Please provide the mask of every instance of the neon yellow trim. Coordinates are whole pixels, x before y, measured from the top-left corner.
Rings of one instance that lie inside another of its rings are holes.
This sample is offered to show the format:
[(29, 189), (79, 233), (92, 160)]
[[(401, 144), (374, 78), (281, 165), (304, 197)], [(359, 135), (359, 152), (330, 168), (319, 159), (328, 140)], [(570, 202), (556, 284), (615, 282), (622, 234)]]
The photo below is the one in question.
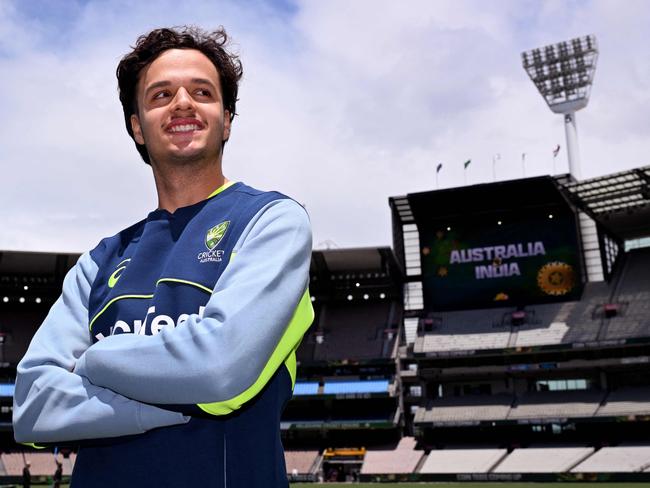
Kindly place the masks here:
[(119, 296), (114, 298), (105, 305), (103, 309), (94, 316), (89, 325), (89, 328), (92, 332), (92, 327), (94, 323), (99, 317), (102, 314), (115, 302), (122, 299), (133, 298), (140, 299), (144, 299), (153, 298), (153, 294), (148, 295), (125, 295)]
[(293, 369), (292, 386), (295, 382), (295, 350), (314, 318), (314, 312), (310, 297), (309, 290), (306, 290), (296, 308), (289, 324), (272, 354), (256, 381), (243, 392), (231, 399), (219, 402), (200, 404), (196, 405), (207, 413), (214, 415), (226, 415), (238, 409), (245, 403), (249, 401), (259, 393), (285, 360), (290, 373)]
[(33, 443), (20, 443), (20, 444), (31, 447), (35, 449), (45, 449), (48, 447), (46, 446), (40, 446)]
[(234, 251), (233, 252), (232, 251), (229, 259), (229, 262), (233, 260), (232, 259), (238, 254), (236, 253), (238, 252)]
[(173, 278), (161, 278), (156, 282), (156, 286), (162, 282), (174, 282), (191, 285), (196, 287), (210, 294), (212, 294), (213, 290), (198, 283), (186, 280)]
[(291, 379), (291, 387), (293, 392), (296, 382), (297, 368), (296, 354), (296, 350), (294, 349), (287, 358), (284, 363), (287, 368)]
[(237, 182), (235, 181), (229, 181), (217, 189), (207, 197), (207, 199), (211, 198), (215, 196), (225, 190)]
[(120, 266), (127, 262), (131, 261), (131, 258), (128, 258), (124, 260), (117, 265), (118, 268)]

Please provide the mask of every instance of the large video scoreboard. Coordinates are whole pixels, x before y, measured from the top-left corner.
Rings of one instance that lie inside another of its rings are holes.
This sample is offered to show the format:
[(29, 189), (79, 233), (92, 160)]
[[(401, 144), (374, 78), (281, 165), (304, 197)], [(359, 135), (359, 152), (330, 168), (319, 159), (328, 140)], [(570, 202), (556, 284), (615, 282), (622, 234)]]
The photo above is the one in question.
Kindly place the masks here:
[(517, 306), (578, 299), (582, 291), (582, 270), (579, 233), (576, 215), (570, 204), (563, 199), (550, 178), (531, 178), (531, 179), (409, 195), (409, 200), (418, 226), (423, 289), (425, 308), (429, 310), (449, 310), (469, 308), (486, 308), (494, 306)]

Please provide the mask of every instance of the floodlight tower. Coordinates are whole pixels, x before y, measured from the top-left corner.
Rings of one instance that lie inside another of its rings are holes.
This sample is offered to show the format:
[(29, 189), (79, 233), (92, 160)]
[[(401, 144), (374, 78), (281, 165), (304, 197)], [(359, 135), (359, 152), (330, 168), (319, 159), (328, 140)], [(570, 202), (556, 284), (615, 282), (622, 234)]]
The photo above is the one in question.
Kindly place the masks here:
[(567, 150), (570, 172), (577, 181), (581, 179), (575, 112), (585, 107), (588, 103), (598, 55), (597, 45), (595, 36), (589, 35), (535, 49), (522, 53), (522, 62), (524, 68), (553, 113), (564, 114)]

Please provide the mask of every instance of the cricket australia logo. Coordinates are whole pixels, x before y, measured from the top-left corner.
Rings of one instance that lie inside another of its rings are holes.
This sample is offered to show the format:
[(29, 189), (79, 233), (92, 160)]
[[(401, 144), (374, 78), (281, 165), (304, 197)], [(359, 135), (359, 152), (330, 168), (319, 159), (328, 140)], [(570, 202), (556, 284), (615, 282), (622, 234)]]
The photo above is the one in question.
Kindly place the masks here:
[(216, 249), (219, 244), (222, 240), (229, 226), (230, 221), (224, 221), (209, 229), (206, 234), (204, 243), (208, 250), (198, 254), (197, 258), (201, 263), (210, 262), (221, 262), (223, 258), (224, 252), (223, 250)]

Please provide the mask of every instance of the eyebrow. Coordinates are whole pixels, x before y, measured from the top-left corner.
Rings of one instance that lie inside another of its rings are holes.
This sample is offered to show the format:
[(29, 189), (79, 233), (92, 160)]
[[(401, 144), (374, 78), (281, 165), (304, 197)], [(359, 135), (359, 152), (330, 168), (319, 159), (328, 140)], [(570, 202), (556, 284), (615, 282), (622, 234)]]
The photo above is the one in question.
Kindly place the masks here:
[[(147, 87), (145, 91), (145, 96), (151, 91), (157, 88), (171, 86), (172, 82), (167, 80), (163, 80), (154, 83)], [(194, 84), (198, 84), (207, 85), (214, 89), (216, 89), (215, 85), (209, 80), (204, 78), (193, 78), (189, 81)]]

